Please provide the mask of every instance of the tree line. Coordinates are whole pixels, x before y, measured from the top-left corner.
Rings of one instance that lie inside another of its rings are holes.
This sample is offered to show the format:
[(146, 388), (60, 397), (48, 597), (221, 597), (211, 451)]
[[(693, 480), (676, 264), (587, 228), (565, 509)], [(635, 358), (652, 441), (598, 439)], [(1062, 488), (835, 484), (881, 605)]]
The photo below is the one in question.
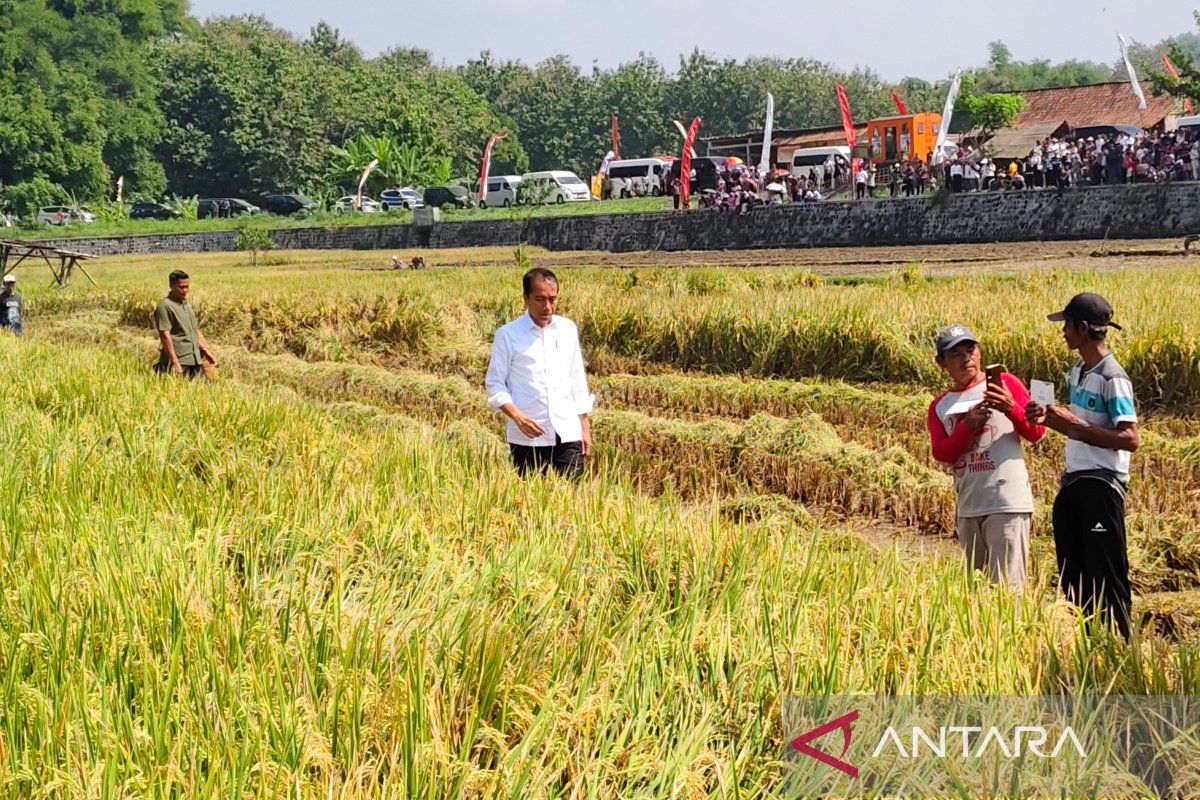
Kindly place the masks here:
[[(57, 202), (112, 199), (117, 176), (123, 176), (127, 197), (156, 199), (169, 195), (243, 195), (303, 191), (317, 196), (352, 188), (365, 162), (381, 161), (372, 190), (386, 183), (436, 183), (477, 178), (481, 147), (492, 133), (510, 134), (495, 147), (495, 171), (562, 168), (589, 175), (610, 146), (611, 118), (619, 115), (622, 156), (675, 152), (680, 145), (671, 120), (703, 119), (702, 136), (761, 130), (766, 91), (776, 96), (776, 127), (793, 129), (838, 124), (835, 85), (845, 84), (857, 120), (893, 112), (891, 93), (897, 91), (912, 111), (940, 110), (949, 81), (908, 78), (893, 85), (866, 67), (847, 71), (807, 58), (718, 59), (698, 51), (682, 56), (673, 70), (647, 54), (612, 69), (582, 69), (562, 55), (531, 65), (484, 54), (459, 66), (439, 65), (426, 50), (399, 48), (370, 59), (325, 22), (301, 38), (257, 16), (223, 17), (200, 22), (189, 16), (186, 0), (0, 0), (0, 204), (18, 213)], [(1119, 64), (1019, 62), (997, 41), (985, 65), (970, 72), (972, 92), (999, 92), (1111, 80)], [(1178, 54), (1200, 53), (1200, 38), (1191, 33), (1171, 40)], [(1134, 51), (1144, 61), (1157, 58), (1158, 46)]]

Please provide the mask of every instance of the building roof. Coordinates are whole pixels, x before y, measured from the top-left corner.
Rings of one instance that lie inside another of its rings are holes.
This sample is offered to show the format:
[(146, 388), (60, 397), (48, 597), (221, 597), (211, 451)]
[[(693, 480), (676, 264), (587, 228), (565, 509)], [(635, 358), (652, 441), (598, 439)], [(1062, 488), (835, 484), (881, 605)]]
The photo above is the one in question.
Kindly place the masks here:
[[(837, 125), (817, 128), (789, 129), (778, 129), (773, 130), (772, 145), (777, 148), (797, 148), (846, 145), (843, 126)], [(703, 137), (700, 141), (707, 144), (710, 151), (716, 149), (745, 149), (748, 145), (755, 148), (761, 144), (764, 132), (760, 130), (724, 136)], [(866, 135), (867, 128), (865, 124), (855, 128), (857, 139), (862, 140)]]
[(1037, 125), (1066, 122), (1072, 128), (1119, 124), (1134, 125), (1143, 129), (1149, 129), (1163, 122), (1165, 118), (1178, 112), (1179, 103), (1174, 97), (1147, 92), (1147, 109), (1138, 109), (1138, 101), (1128, 82), (1111, 82), (1085, 86), (1034, 90), (1015, 93), (1026, 101), (1026, 106), (1013, 123), (1013, 128), (1022, 129)]
[[(846, 145), (844, 130), (841, 126), (829, 128), (812, 130), (794, 135), (775, 138), (774, 144), (779, 147), (799, 148), (829, 146)], [(855, 126), (856, 139), (861, 139), (865, 137), (867, 132), (867, 126)]]
[(987, 144), (988, 151), (997, 159), (1014, 159), (1027, 157), (1038, 142), (1062, 132), (1067, 126), (1065, 121), (1040, 123), (1019, 129), (1004, 129), (997, 131)]
[[(699, 141), (714, 146), (744, 145), (748, 141), (761, 143), (764, 133), (763, 129), (759, 130), (721, 136), (701, 137)], [(784, 139), (812, 135), (828, 135), (834, 132), (842, 132), (842, 125), (814, 128), (786, 129), (778, 128), (773, 128), (773, 141), (777, 143)]]

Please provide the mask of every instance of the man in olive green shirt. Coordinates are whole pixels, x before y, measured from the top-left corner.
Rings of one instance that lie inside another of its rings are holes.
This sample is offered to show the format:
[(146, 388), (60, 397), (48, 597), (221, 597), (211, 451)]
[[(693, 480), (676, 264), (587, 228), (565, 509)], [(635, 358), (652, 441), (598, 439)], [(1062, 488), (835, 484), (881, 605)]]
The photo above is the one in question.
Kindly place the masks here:
[(169, 372), (192, 379), (204, 376), (204, 361), (216, 366), (216, 360), (207, 341), (199, 331), (197, 318), (192, 306), (187, 300), (190, 284), (189, 276), (181, 270), (170, 272), (169, 280), (170, 290), (168, 296), (159, 302), (155, 312), (155, 325), (160, 338), (161, 350), (156, 370), (161, 373)]

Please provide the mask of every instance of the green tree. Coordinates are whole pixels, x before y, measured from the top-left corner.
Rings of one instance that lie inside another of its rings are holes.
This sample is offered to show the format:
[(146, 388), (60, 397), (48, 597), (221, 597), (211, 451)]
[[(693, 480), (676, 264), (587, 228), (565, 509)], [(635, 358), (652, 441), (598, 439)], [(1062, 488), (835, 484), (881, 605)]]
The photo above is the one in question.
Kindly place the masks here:
[(1003, 128), (1009, 128), (1026, 105), (1026, 101), (1019, 96), (997, 93), (990, 93), (982, 95), (969, 95), (960, 99), (982, 137), (986, 138)]
[(177, 193), (224, 194), (256, 194), (295, 190), (319, 178), (326, 164), (326, 146), (315, 109), (312, 87), (324, 78), (318, 56), (304, 49), (294, 38), (259, 17), (211, 19), (192, 39), (162, 42), (152, 53), (152, 62), (160, 78), (159, 102), (168, 119), (157, 155), (168, 168), (169, 185)]
[[(0, 0), (0, 112), (5, 120), (0, 129), (0, 182), (14, 189), (27, 182), (49, 182), (80, 198), (91, 199), (112, 195), (115, 176), (124, 175), (131, 191), (149, 194), (161, 193), (165, 174), (152, 155), (163, 125), (151, 73), (145, 64), (144, 49), (149, 43), (165, 36), (181, 34), (192, 26), (183, 3), (146, 0), (78, 0), (74, 2), (46, 2), (42, 0)], [(46, 194), (40, 190), (24, 194), (30, 198)]]
[[(1200, 37), (1192, 33), (1165, 41), (1165, 47), (1168, 56), (1179, 74), (1178, 79), (1168, 73), (1162, 67), (1160, 62), (1147, 70), (1151, 83), (1156, 91), (1185, 100), (1195, 101), (1200, 98), (1200, 66), (1196, 63), (1200, 55)], [(1195, 23), (1200, 27), (1200, 12), (1194, 12)]]

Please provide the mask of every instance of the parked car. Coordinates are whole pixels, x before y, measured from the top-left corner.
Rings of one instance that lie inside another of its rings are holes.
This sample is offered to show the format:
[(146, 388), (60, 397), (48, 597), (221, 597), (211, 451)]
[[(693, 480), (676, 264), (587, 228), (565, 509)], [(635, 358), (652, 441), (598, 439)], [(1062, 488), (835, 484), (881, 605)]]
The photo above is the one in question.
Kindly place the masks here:
[[(728, 159), (724, 157), (714, 156), (700, 156), (692, 159), (692, 168), (696, 174), (696, 178), (691, 187), (691, 194), (696, 197), (704, 190), (715, 189), (720, 178), (720, 173)], [(669, 179), (671, 181), (679, 177), (682, 165), (682, 160), (677, 160), (671, 164)]]
[(379, 204), (382, 211), (390, 211), (403, 209), (408, 210), (424, 207), (426, 203), (421, 194), (411, 187), (388, 189), (383, 191), (380, 196)]
[(516, 203), (518, 189), (521, 182), (521, 176), (513, 175), (489, 177), (483, 201), (480, 205), (484, 208), (497, 207), (508, 207)]
[(425, 205), (437, 208), (448, 206), (460, 208), (467, 208), (471, 203), (470, 191), (466, 188), (461, 186), (437, 186), (426, 188), (424, 192), (424, 201)]
[(523, 175), (519, 193), (521, 203), (555, 203), (562, 204), (566, 202), (587, 201), (592, 199), (591, 193), (587, 185), (572, 172), (566, 171), (542, 171)]
[(41, 224), (64, 225), (78, 222), (89, 224), (95, 222), (96, 216), (89, 211), (73, 206), (49, 206), (41, 208), (36, 216), (36, 221)]
[(313, 200), (302, 194), (282, 194), (278, 195), (270, 195), (263, 197), (259, 204), (263, 211), (279, 215), (290, 215), (309, 211), (316, 208), (317, 204)]
[(197, 219), (221, 217), (230, 217), (258, 213), (262, 210), (257, 206), (237, 198), (200, 198), (197, 204)]
[[(355, 195), (348, 195), (339, 199), (335, 204), (334, 209), (336, 213), (352, 213), (356, 210), (355, 206), (357, 198)], [(362, 199), (361, 204), (357, 210), (363, 213), (377, 213), (381, 211), (381, 204), (365, 195)]]
[(178, 210), (169, 206), (158, 203), (135, 203), (130, 210), (130, 219), (147, 219), (168, 220), (182, 217), (182, 213)]

